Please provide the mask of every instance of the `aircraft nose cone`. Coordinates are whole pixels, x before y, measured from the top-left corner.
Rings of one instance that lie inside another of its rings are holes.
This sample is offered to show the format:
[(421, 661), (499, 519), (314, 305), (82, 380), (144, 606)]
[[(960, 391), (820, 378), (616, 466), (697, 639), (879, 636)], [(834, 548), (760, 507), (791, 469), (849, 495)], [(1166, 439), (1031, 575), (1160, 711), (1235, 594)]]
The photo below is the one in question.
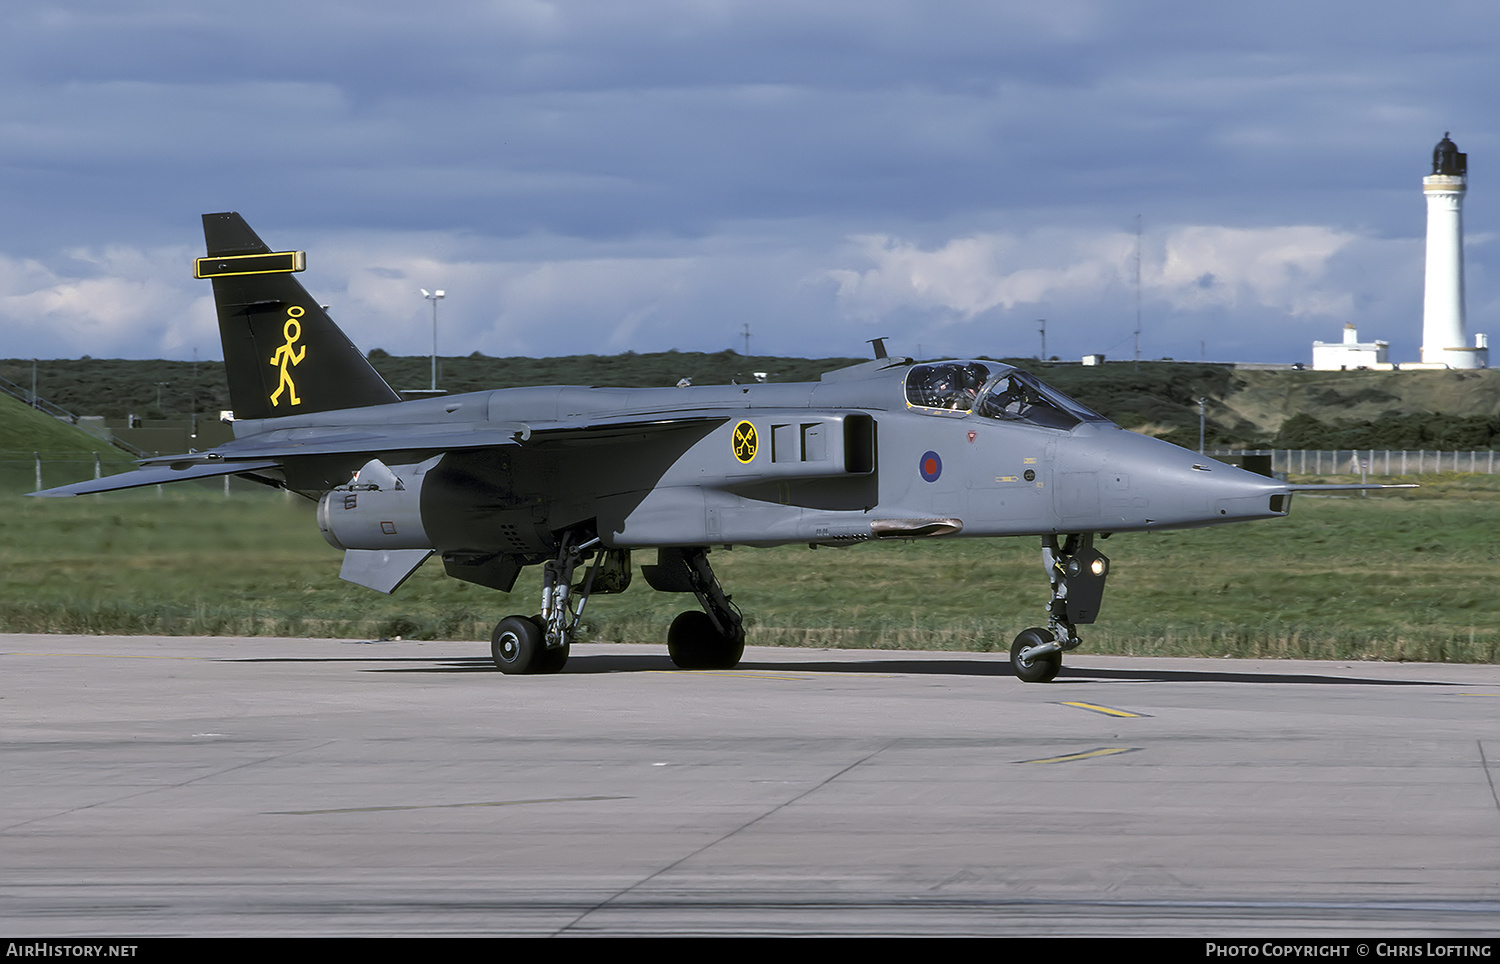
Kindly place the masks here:
[(1160, 440), (1111, 427), (1092, 437), (1075, 435), (1065, 453), (1060, 451), (1055, 503), (1065, 526), (1083, 528), (1094, 502), (1092, 493), (1097, 491), (1098, 528), (1131, 529), (1179, 528), (1286, 515), (1290, 493), (1285, 484)]

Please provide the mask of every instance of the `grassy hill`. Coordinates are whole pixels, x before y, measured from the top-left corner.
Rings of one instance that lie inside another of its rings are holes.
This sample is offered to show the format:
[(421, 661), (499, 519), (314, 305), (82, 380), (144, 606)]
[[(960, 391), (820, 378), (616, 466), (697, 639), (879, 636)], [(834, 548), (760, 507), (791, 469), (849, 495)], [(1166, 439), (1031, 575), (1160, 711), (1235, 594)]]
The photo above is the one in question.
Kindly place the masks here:
[(1417, 411), (1462, 414), (1500, 415), (1500, 370), (1384, 372), (1364, 371), (1342, 372), (1244, 370), (1234, 372), (1234, 390), (1222, 400), (1226, 408), (1243, 420), (1275, 430), (1288, 416), (1323, 411), (1346, 418), (1370, 419)]
[[(1089, 367), (1024, 359), (1009, 359), (1128, 428), (1149, 432), (1194, 448), (1198, 438), (1198, 398), (1207, 398), (1207, 441), (1211, 447), (1426, 448), (1500, 448), (1500, 370), (1461, 372), (1329, 372), (1236, 369), (1225, 366), (1176, 362), (1121, 362)], [(439, 357), (439, 386), (452, 393), (531, 385), (668, 386), (687, 376), (699, 385), (750, 381), (758, 371), (779, 382), (815, 380), (820, 373), (863, 360), (855, 358), (809, 359), (723, 353), (673, 352), (543, 358)], [(40, 395), (78, 414), (179, 418), (231, 408), (221, 363), (87, 359), (42, 361), (39, 368)], [(369, 354), (374, 365), (397, 390), (423, 388), (430, 384), (430, 360), (422, 356), (391, 356), (377, 349)], [(31, 360), (0, 360), (0, 376), (29, 385)]]
[(1210, 405), (1211, 417), (1240, 426), (1254, 426), (1254, 431), (1280, 448), (1433, 448), (1486, 449), (1500, 446), (1500, 370), (1391, 372), (1235, 371), (1233, 389)]
[(0, 395), (0, 491), (30, 491), (35, 484), (35, 456), (40, 455), (43, 461), (43, 480), (45, 485), (57, 485), (92, 477), (96, 452), (108, 475), (111, 466), (128, 465), (132, 460), (126, 453), (75, 427), (34, 409), (7, 395)]

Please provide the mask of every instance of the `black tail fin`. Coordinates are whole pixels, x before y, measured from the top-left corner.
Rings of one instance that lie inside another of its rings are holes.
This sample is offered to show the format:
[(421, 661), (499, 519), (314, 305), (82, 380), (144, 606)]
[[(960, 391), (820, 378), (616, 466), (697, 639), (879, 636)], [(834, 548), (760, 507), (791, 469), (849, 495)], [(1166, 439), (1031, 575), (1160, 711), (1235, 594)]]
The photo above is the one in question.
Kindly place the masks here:
[(231, 400), (237, 419), (259, 419), (397, 402), (401, 400), (292, 274), (304, 266), (301, 252), (272, 252), (236, 212), (202, 215), (208, 256), (198, 260), (195, 275), (212, 279)]

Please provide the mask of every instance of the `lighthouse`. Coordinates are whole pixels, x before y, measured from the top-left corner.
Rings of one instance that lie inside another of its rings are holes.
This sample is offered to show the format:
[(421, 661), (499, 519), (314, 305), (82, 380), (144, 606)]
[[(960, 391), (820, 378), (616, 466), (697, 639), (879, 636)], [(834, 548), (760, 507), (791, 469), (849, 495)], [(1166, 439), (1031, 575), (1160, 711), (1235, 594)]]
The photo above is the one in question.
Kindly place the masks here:
[(1427, 206), (1426, 265), (1421, 358), (1423, 367), (1471, 369), (1488, 367), (1487, 336), (1476, 334), (1473, 346), (1466, 345), (1464, 292), (1462, 208), (1467, 186), (1467, 158), (1446, 135), (1434, 148), (1431, 174), (1422, 179)]

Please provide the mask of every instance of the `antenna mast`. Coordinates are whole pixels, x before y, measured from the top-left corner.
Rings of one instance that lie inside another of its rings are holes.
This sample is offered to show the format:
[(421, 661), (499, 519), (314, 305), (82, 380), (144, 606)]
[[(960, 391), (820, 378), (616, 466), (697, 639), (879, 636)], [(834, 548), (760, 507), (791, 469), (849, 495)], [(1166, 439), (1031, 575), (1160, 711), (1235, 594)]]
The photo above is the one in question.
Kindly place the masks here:
[(1136, 218), (1135, 277), (1135, 308), (1136, 320), (1134, 334), (1134, 360), (1135, 370), (1139, 371), (1140, 351), (1141, 319), (1141, 217), (1139, 213)]

